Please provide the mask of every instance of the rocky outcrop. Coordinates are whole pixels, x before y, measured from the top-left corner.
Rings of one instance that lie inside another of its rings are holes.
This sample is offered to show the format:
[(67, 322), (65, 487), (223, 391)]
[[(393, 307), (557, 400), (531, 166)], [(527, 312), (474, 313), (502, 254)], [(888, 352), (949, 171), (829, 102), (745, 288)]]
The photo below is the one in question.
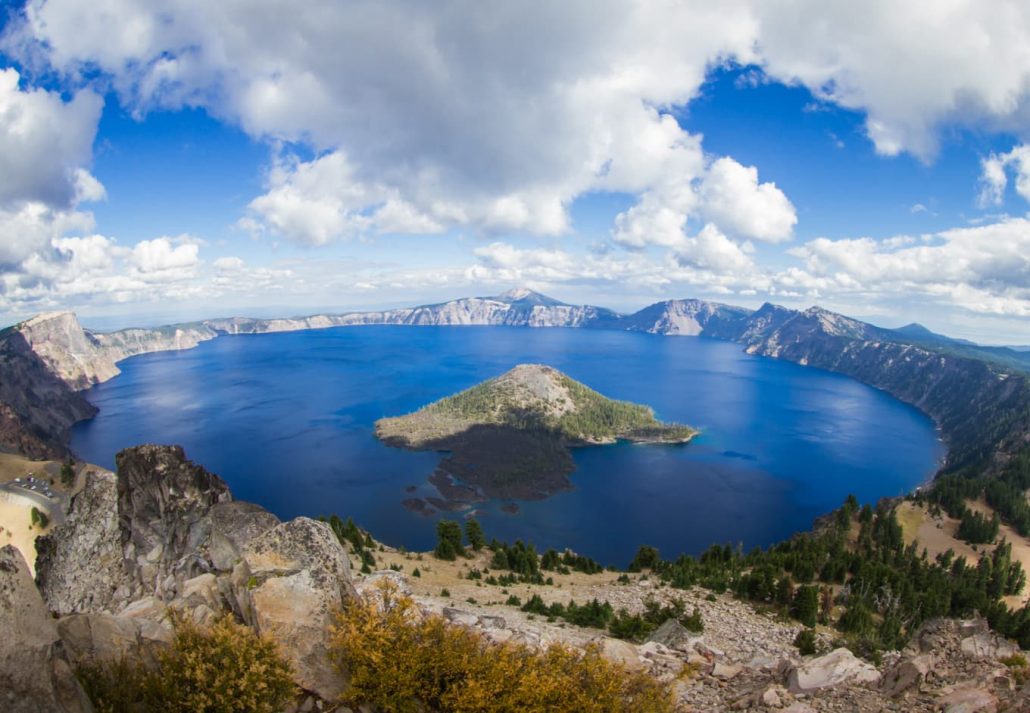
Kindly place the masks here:
[(285, 523), (256, 505), (233, 501), (222, 479), (187, 460), (180, 447), (146, 445), (119, 452), (117, 476), (106, 472), (91, 473), (83, 490), (74, 498), (67, 521), (40, 542), (38, 583), (52, 612), (63, 614), (59, 629), (76, 661), (108, 660), (122, 656), (148, 663), (172, 639), (165, 612), (175, 609), (202, 626), (231, 611), (259, 632), (272, 637), (294, 666), (299, 685), (324, 700), (333, 700), (341, 692), (346, 681), (327, 659), (327, 640), (335, 613), (354, 592), (348, 559), (337, 537), (327, 524), (302, 517)]
[(117, 454), (118, 474), (91, 468), (82, 491), (73, 498), (66, 522), (38, 541), (37, 581), (50, 609), (58, 614), (120, 612), (131, 603), (151, 595), (164, 603), (187, 595), (187, 584), (204, 573), (230, 573), (248, 542), (279, 523), (276, 517), (255, 504), (234, 502), (223, 480), (188, 460), (180, 447), (148, 445), (127, 449)]
[(229, 571), (238, 563), (246, 546), (258, 536), (279, 524), (279, 518), (256, 504), (240, 501), (218, 502), (210, 510), (208, 514), (211, 523), (206, 555), (213, 569), (219, 571)]
[(932, 670), (935, 662), (931, 654), (903, 656), (897, 663), (885, 672), (880, 686), (887, 697), (896, 697), (922, 685)]
[(211, 534), (210, 512), (214, 505), (231, 501), (229, 489), (221, 478), (187, 460), (181, 447), (145, 445), (122, 450), (116, 457), (118, 472), (118, 514), (124, 549), (124, 559), (130, 576), (146, 590), (166, 599), (172, 598), (182, 582), (211, 569), (204, 550)]
[(339, 541), (327, 524), (306, 518), (297, 518), (266, 531), (248, 544), (232, 575), (233, 592), (242, 618), (259, 633), (271, 636), (294, 666), (296, 680), (300, 686), (326, 700), (332, 700), (342, 692), (346, 681), (334, 668), (327, 656), (327, 643), (334, 615), (348, 599), (356, 595), (350, 576), (349, 561)]
[(668, 619), (649, 636), (648, 641), (659, 643), (668, 648), (674, 650), (689, 651), (697, 641), (701, 638), (687, 629), (675, 619)]
[(118, 521), (118, 486), (115, 474), (91, 468), (86, 472), (84, 488), (72, 499), (66, 521), (52, 530), (50, 534), (37, 539), (37, 583), (49, 610), (61, 615), (79, 612), (100, 612), (115, 608), (129, 596), (131, 580), (123, 565), (123, 544)]
[(0, 668), (0, 708), (8, 713), (37, 713), (44, 711), (59, 713), (88, 713), (93, 709), (75, 676), (61, 641), (57, 628), (32, 581), (27, 565), (18, 550), (9, 545), (0, 549)]

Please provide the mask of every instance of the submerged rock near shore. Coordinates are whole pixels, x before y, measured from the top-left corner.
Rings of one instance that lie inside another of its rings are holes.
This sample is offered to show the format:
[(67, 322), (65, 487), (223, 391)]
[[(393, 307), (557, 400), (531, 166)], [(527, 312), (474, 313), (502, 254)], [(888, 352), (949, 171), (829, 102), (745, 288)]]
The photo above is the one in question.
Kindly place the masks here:
[[(681, 444), (689, 442), (698, 432), (686, 425), (661, 423), (648, 406), (609, 399), (548, 365), (522, 364), (499, 376), (405, 416), (376, 421), (376, 436), (393, 447), (450, 452), (430, 478), (443, 498), (444, 511), (487, 499), (542, 499), (571, 487), (567, 477), (575, 468), (568, 448), (615, 443), (619, 440), (647, 443)], [(409, 509), (424, 509), (423, 504), (411, 502)]]

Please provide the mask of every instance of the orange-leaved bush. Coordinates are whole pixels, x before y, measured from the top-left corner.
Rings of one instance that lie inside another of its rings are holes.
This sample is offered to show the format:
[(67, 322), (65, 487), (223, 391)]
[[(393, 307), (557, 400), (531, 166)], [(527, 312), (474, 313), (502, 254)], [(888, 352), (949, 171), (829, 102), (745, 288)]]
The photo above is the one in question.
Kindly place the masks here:
[(234, 621), (230, 616), (224, 616), (208, 629), (203, 629), (181, 616), (173, 614), (172, 618), (175, 634), (172, 646), (158, 654), (156, 668), (148, 670), (140, 664), (123, 660), (111, 662), (93, 662), (80, 667), (77, 674), (100, 713), (147, 713), (159, 711), (163, 713), (278, 713), (298, 691), (293, 682), (291, 665), (281, 655), (275, 642)]
[(540, 652), (520, 644), (490, 642), (477, 632), (447, 623), (442, 617), (422, 614), (410, 598), (398, 594), (394, 585), (384, 582), (372, 596), (351, 601), (340, 615), (332, 633), (331, 653), (338, 666), (350, 676), (350, 686), (342, 702), (352, 706), (371, 702), (387, 713), (420, 713), (427, 710), (451, 713), (562, 713), (665, 713), (673, 710), (670, 688), (645, 673), (629, 670), (602, 657), (595, 646), (581, 650), (555, 644)]

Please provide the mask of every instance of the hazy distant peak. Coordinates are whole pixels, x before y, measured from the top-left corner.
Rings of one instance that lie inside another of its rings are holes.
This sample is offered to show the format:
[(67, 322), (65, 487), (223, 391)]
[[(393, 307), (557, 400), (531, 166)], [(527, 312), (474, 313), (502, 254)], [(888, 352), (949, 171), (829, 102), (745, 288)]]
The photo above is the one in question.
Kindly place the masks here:
[(515, 287), (497, 295), (494, 299), (499, 301), (509, 303), (518, 303), (555, 306), (564, 304), (564, 303), (535, 291), (525, 287)]
[(922, 324), (914, 322), (897, 328), (894, 331), (898, 333), (909, 335), (920, 335), (927, 336), (931, 335), (938, 336)]
[(814, 320), (820, 329), (828, 335), (862, 339), (868, 338), (876, 331), (874, 327), (866, 323), (817, 306), (813, 306), (802, 312), (803, 316)]

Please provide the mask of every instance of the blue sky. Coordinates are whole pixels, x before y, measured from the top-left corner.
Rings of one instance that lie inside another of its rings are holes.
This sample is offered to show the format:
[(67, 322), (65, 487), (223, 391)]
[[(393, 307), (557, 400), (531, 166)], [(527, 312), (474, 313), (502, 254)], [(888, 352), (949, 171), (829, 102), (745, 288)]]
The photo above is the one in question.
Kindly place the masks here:
[(1018, 2), (893, 5), (874, 1), (861, 13), (812, 1), (655, 4), (634, 2), (538, 4), (318, 2), (304, 14), (276, 0), (222, 3), (217, 10), (179, 2), (48, 0), (9, 4), (0, 46), (0, 307), (6, 323), (45, 309), (74, 309), (89, 324), (106, 327), (230, 314), (271, 315), (384, 307), (495, 293), (522, 283), (566, 300), (631, 310), (664, 298), (699, 297), (755, 307), (767, 300), (799, 308), (815, 303), (887, 326), (919, 321), (939, 331), (991, 343), (1030, 343), (1030, 148), (1030, 64), (1021, 48), (1030, 43), (1030, 11)]

